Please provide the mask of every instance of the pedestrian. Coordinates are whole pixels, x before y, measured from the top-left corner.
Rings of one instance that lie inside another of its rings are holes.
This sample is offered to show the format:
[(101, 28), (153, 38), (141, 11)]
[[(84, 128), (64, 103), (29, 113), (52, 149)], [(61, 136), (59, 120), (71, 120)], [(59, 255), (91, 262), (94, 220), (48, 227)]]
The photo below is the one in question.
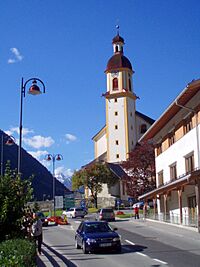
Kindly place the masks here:
[(139, 219), (139, 209), (137, 205), (134, 207), (134, 211), (135, 219)]
[(33, 218), (32, 229), (31, 233), (34, 239), (37, 244), (38, 249), (38, 253), (41, 255), (42, 238), (42, 222), (38, 216), (38, 214), (37, 213), (33, 213)]

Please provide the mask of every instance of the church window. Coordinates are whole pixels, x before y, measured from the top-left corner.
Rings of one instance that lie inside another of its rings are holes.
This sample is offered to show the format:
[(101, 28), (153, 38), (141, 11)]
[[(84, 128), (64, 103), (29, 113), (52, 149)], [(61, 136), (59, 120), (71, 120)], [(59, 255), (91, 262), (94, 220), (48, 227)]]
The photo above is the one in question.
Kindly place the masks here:
[(117, 98), (116, 99), (115, 97), (114, 102), (117, 102)]
[(119, 115), (118, 114), (117, 110), (116, 112), (115, 110), (115, 116)]
[(147, 131), (147, 125), (146, 124), (142, 124), (140, 128), (140, 133), (143, 134)]
[(118, 90), (118, 78), (114, 78), (112, 82), (113, 84), (113, 90)]
[(115, 46), (115, 52), (118, 52), (118, 46)]
[(118, 125), (115, 125), (115, 129), (118, 129)]
[(130, 112), (130, 116), (132, 117), (132, 112)]
[(119, 158), (119, 154), (116, 154), (116, 158)]
[(131, 124), (131, 130), (133, 130), (133, 126)]
[(129, 91), (132, 91), (131, 84), (131, 79), (129, 77)]
[(117, 140), (115, 141), (116, 145), (119, 145), (119, 141)]

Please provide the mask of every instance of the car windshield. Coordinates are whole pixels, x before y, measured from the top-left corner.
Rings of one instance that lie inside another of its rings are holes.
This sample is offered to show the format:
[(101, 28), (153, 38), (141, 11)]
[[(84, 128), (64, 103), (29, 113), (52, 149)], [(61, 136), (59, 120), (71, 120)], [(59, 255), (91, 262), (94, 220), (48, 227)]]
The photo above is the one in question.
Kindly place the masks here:
[(103, 232), (111, 232), (112, 230), (108, 224), (104, 223), (98, 223), (94, 224), (86, 224), (85, 227), (85, 232), (88, 233)]

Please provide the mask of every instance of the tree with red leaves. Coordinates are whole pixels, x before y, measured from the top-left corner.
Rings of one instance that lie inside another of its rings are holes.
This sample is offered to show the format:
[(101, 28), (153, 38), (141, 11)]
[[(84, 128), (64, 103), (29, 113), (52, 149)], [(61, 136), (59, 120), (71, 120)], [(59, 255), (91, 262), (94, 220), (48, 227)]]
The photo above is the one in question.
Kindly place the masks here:
[(150, 141), (143, 141), (145, 142), (137, 143), (133, 151), (129, 153), (129, 157), (126, 161), (122, 163), (122, 166), (125, 170), (127, 174), (123, 179), (126, 185), (126, 190), (128, 195), (136, 199), (141, 195), (155, 189), (156, 185), (155, 178), (155, 160), (154, 147), (152, 142)]

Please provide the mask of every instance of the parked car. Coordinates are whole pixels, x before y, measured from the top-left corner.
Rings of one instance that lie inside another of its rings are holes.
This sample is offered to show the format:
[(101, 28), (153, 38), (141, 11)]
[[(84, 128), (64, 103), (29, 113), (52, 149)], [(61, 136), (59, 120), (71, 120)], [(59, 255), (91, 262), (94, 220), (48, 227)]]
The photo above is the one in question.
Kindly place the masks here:
[(48, 226), (48, 220), (46, 216), (45, 216), (43, 212), (38, 212), (36, 213), (38, 217), (39, 217), (42, 222), (43, 227), (44, 226)]
[(63, 211), (63, 212), (62, 214), (67, 216), (69, 218), (74, 218), (79, 217), (84, 218), (85, 214), (86, 214), (84, 209), (80, 207), (71, 207), (73, 208), (69, 208), (67, 211)]
[(96, 220), (101, 221), (99, 220), (111, 221), (115, 221), (115, 214), (113, 209), (111, 208), (102, 208), (100, 209), (99, 209), (96, 215)]
[(121, 239), (119, 235), (115, 232), (117, 228), (112, 229), (108, 223), (109, 222), (101, 221), (83, 221), (79, 226), (75, 234), (75, 247), (78, 249), (82, 248), (84, 254), (86, 254), (90, 252), (98, 250), (107, 249), (113, 250), (117, 252), (121, 252)]

